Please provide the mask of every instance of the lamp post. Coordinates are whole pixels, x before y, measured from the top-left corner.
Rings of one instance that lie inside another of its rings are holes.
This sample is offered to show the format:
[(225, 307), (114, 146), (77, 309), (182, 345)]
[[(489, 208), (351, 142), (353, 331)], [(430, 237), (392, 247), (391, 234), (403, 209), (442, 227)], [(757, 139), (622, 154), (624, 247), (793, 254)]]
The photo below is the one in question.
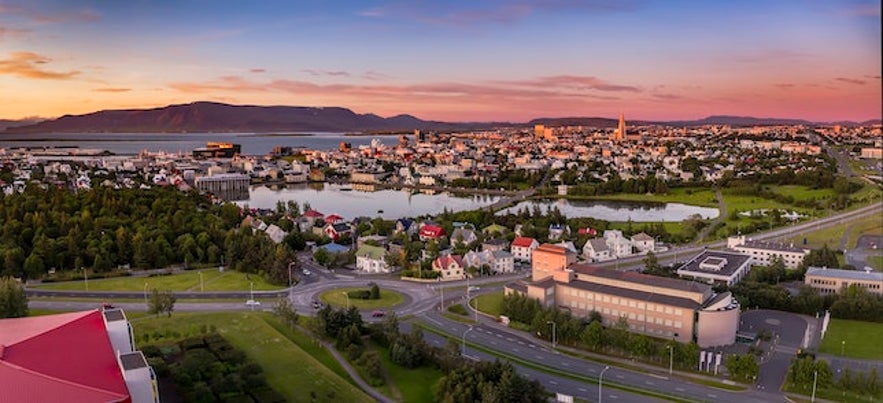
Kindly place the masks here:
[[(253, 282), (250, 282), (250, 300), (253, 302), (254, 302), (253, 289)], [(252, 311), (254, 311), (254, 305), (256, 304), (252, 303), (251, 308)]]
[(349, 306), (350, 302), (349, 301), (349, 297), (346, 291), (341, 293), (346, 297), (346, 309), (349, 310)]
[(671, 376), (673, 372), (673, 346), (671, 345), (667, 345), (669, 346), (666, 346), (670, 353), (670, 357), (669, 374)]
[(815, 403), (815, 396), (816, 392), (817, 382), (818, 370), (814, 371), (814, 378), (813, 387), (812, 391), (811, 402)]
[(473, 330), (473, 329), (472, 325), (471, 327), (470, 325), (468, 329), (464, 331), (462, 338), (462, 343), (461, 356), (465, 356), (466, 348), (465, 342), (466, 338), (466, 336), (469, 332)]
[(88, 291), (88, 274), (87, 269), (83, 268), (81, 268), (84, 274), (84, 278), (85, 290)]
[(552, 330), (551, 347), (554, 349), (556, 345), (556, 323), (552, 321), (547, 321), (547, 325), (548, 324), (552, 325)]
[(145, 304), (148, 305), (148, 284), (149, 283), (145, 282), (144, 287), (144, 296)]
[(288, 268), (288, 286), (291, 287), (292, 285), (292, 266), (296, 263), (293, 261), (289, 263)]
[(606, 371), (610, 368), (609, 366), (605, 366), (605, 367), (601, 372), (599, 376), (599, 385), (598, 398), (598, 402), (601, 403), (602, 401), (603, 376)]

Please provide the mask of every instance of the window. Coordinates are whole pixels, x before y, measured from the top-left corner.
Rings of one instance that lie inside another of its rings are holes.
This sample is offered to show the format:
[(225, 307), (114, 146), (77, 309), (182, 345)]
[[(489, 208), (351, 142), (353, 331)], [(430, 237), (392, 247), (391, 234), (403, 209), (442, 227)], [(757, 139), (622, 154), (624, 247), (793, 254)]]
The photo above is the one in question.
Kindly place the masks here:
[(656, 312), (662, 313), (663, 311), (663, 306), (661, 305), (656, 305)]
[(683, 314), (683, 313), (682, 309), (675, 309), (675, 315), (680, 316), (684, 315)]
[(671, 313), (672, 315), (672, 308), (670, 307), (666, 307), (665, 309), (665, 313), (670, 315)]
[(628, 306), (633, 308), (637, 306), (636, 305), (635, 301), (631, 300), (629, 301), (628, 302)]
[(638, 308), (641, 309), (645, 309), (645, 303), (641, 302), (640, 301), (637, 305)]
[(670, 327), (672, 326), (672, 321), (667, 319), (666, 321), (665, 319), (665, 326)]
[(675, 321), (674, 323), (674, 327), (680, 328), (681, 326), (682, 328), (682, 322), (680, 321)]
[(610, 301), (610, 297), (606, 295), (603, 298), (603, 302), (609, 303)]
[(636, 315), (633, 313), (629, 313), (628, 315), (629, 319), (634, 320), (636, 319)]
[(644, 321), (645, 319), (643, 314), (639, 314), (638, 316), (637, 314), (637, 320), (640, 321)]

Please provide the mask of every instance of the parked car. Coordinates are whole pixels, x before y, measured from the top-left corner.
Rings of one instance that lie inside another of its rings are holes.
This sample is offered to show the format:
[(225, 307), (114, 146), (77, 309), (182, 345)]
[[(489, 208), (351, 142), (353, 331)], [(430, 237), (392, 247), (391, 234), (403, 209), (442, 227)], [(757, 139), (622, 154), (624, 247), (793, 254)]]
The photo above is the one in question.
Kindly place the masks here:
[(375, 318), (379, 317), (383, 317), (385, 314), (385, 312), (383, 311), (378, 310), (372, 312), (372, 317), (376, 317)]
[(260, 306), (261, 304), (260, 302), (252, 299), (250, 299), (246, 301), (246, 306)]

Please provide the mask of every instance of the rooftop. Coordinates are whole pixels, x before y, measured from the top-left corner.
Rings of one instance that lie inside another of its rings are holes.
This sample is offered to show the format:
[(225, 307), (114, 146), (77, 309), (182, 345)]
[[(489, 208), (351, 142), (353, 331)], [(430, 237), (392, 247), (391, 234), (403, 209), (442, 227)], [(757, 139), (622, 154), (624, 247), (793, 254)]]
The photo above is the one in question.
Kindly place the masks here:
[(569, 268), (579, 274), (599, 277), (653, 286), (673, 289), (683, 291), (702, 293), (710, 292), (712, 286), (691, 281), (655, 276), (634, 272), (624, 272), (600, 268), (585, 264), (575, 264)]
[(568, 286), (583, 290), (610, 295), (614, 295), (625, 298), (652, 303), (657, 303), (691, 309), (697, 309), (701, 306), (693, 300), (687, 298), (683, 298), (648, 292), (584, 281), (573, 281), (567, 284), (559, 283), (562, 286)]
[(737, 272), (740, 268), (749, 263), (751, 256), (736, 252), (712, 250), (705, 250), (679, 268), (678, 272), (702, 273), (713, 274), (723, 276), (730, 276)]
[(788, 244), (753, 240), (746, 240), (744, 244), (736, 248), (743, 248), (760, 249), (784, 252), (799, 253), (808, 253), (807, 249), (796, 247), (792, 244)]
[(883, 272), (879, 272), (858, 270), (852, 270), (834, 269), (823, 267), (809, 267), (805, 275), (807, 276), (824, 277), (840, 279), (883, 282)]

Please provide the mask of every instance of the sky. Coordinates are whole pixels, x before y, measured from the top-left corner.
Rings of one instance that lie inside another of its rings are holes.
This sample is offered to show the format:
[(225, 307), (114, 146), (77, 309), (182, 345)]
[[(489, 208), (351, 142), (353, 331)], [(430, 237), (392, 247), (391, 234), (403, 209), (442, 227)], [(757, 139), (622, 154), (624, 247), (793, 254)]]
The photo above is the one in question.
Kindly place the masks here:
[(0, 118), (51, 117), (110, 109), (136, 109), (203, 101), (258, 105), (336, 106), (383, 116), (410, 114), (427, 120), (524, 122), (537, 117), (596, 116), (651, 120), (695, 119), (711, 115), (799, 118), (820, 121), (881, 119), (881, 1), (774, 0), (706, 1), (651, 0), (331, 1), (138, 0), (116, 1), (0, 1)]

